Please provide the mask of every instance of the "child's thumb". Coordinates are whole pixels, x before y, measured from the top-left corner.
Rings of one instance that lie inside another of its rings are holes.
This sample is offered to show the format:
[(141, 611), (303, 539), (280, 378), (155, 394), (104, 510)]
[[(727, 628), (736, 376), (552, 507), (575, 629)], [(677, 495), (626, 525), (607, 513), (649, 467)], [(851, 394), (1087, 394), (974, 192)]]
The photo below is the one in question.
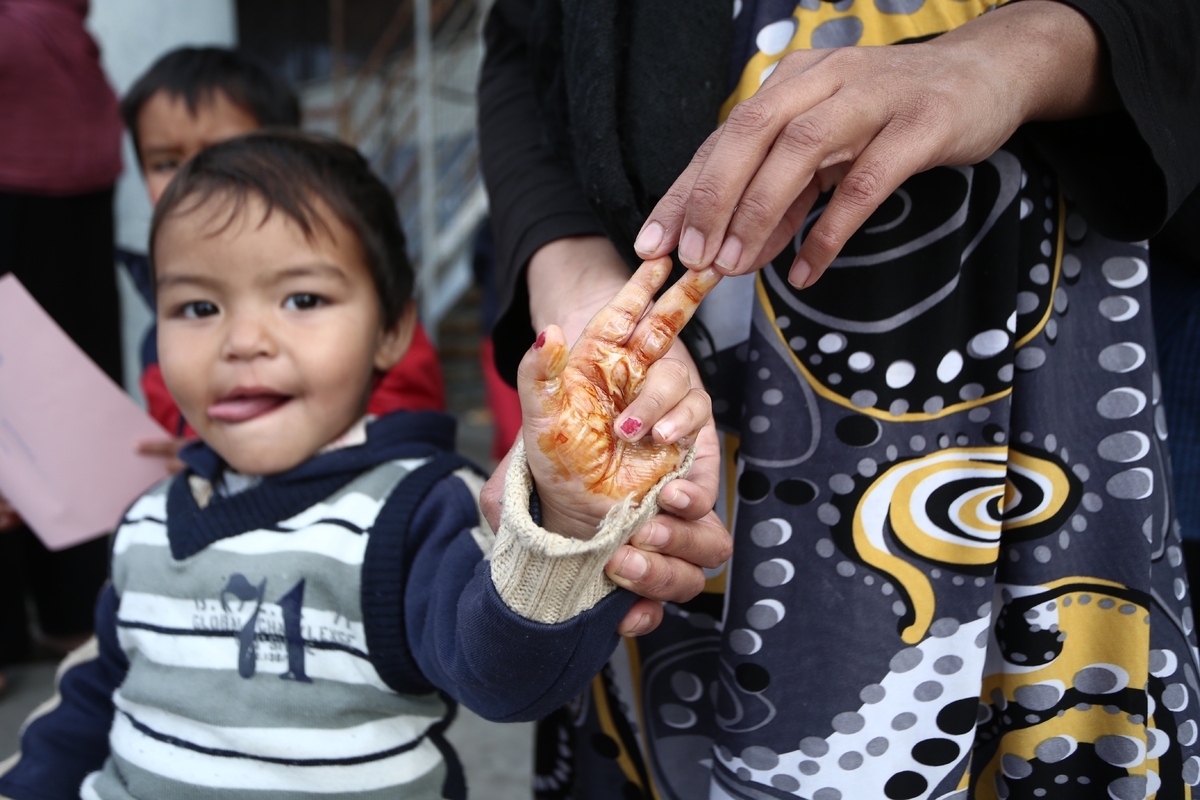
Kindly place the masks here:
[(517, 381), (522, 410), (524, 419), (549, 417), (557, 414), (562, 404), (562, 386), (561, 375), (567, 363), (569, 352), (564, 334), (556, 325), (550, 325), (540, 334), (532, 347), (527, 351), (518, 368)]

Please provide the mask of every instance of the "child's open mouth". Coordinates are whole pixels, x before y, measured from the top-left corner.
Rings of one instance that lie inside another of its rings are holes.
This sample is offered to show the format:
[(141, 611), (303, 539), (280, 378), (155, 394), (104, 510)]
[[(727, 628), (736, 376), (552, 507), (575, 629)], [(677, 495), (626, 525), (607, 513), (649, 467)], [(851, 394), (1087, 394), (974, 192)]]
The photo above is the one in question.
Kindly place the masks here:
[(290, 401), (291, 397), (266, 389), (251, 388), (236, 390), (227, 396), (209, 406), (207, 412), (211, 419), (224, 422), (242, 422), (261, 416), (275, 410)]

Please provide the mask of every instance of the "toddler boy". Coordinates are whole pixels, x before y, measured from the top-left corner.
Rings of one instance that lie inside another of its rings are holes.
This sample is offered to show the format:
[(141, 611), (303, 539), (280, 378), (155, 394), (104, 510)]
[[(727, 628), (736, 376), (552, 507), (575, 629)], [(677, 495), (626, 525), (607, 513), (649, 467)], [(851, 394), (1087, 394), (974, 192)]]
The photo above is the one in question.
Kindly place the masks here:
[[(256, 58), (238, 51), (216, 47), (184, 47), (163, 55), (129, 88), (121, 102), (121, 112), (130, 135), (151, 203), (156, 204), (176, 171), (193, 156), (210, 145), (263, 128), (298, 128), (302, 117), (298, 97), (286, 80)], [(380, 416), (393, 410), (445, 410), (445, 393), (440, 364), (434, 348), (418, 322), (408, 353), (395, 368), (384, 374), (372, 395), (369, 411)], [(146, 339), (142, 350), (143, 372), (140, 382), (149, 413), (174, 435), (192, 435), (162, 380), (153, 332)], [(151, 307), (154, 301), (147, 259), (142, 256), (122, 252), (122, 259)], [(183, 441), (152, 443), (143, 448), (146, 452), (172, 456)]]
[[(129, 509), (113, 537), (112, 580), (98, 603), (96, 646), (76, 652), (60, 670), (60, 701), (25, 725), (21, 752), (0, 779), (0, 795), (13, 798), (154, 798), (330, 795), (348, 797), (463, 798), (462, 771), (443, 734), (458, 701), (495, 720), (533, 719), (551, 711), (582, 689), (610, 655), (633, 595), (612, 590), (601, 570), (615, 548), (655, 512), (658, 483), (638, 506), (619, 505), (594, 538), (566, 522), (557, 536), (536, 527), (528, 514), (530, 484), (547, 487), (558, 517), (595, 519), (606, 507), (587, 491), (563, 498), (564, 476), (533, 457), (512, 476), (500, 531), (494, 536), (476, 504), (482, 479), (453, 453), (454, 420), (432, 411), (365, 416), (373, 378), (403, 358), (413, 330), (412, 277), (393, 200), (354, 149), (314, 137), (285, 132), (253, 134), (211, 147), (187, 161), (160, 199), (151, 230), (162, 376), (200, 440), (180, 452), (188, 469), (146, 493)], [(708, 415), (685, 380), (660, 376), (653, 395), (694, 412), (685, 429), (696, 429)], [(543, 409), (554, 388), (540, 383), (530, 404)], [(533, 353), (559, 352), (561, 333), (553, 342)]]

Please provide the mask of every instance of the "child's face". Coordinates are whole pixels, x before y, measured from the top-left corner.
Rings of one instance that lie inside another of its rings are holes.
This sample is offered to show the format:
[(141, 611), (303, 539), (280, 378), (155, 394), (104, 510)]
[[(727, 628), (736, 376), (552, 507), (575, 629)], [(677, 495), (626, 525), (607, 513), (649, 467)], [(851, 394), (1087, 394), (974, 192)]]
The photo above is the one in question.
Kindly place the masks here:
[(234, 103), (224, 91), (216, 90), (201, 98), (193, 115), (182, 96), (173, 96), (160, 89), (146, 101), (137, 115), (137, 131), (141, 154), (141, 166), (152, 205), (156, 205), (166, 187), (180, 166), (200, 151), (216, 143), (257, 130), (261, 127), (256, 118), (248, 111)]
[(165, 383), (190, 425), (235, 469), (246, 474), (272, 474), (296, 467), (345, 432), (365, 411), (374, 371), (392, 368), (408, 347), (415, 316), (411, 305), (391, 330), (384, 327), (378, 294), (355, 235), (321, 204), (316, 204), (328, 228), (308, 239), (297, 224), (276, 210), (260, 225), (265, 205), (257, 198), (248, 198), (240, 213), (222, 230), (232, 202), (219, 195), (196, 209), (163, 222), (156, 241), (156, 267), (159, 359)]

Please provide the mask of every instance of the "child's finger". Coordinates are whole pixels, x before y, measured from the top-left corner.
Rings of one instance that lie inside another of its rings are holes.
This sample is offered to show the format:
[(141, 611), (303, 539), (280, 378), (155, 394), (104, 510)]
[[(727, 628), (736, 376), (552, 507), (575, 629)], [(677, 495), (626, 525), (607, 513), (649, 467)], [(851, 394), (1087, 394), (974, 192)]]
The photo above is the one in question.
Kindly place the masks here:
[(723, 275), (710, 267), (699, 271), (690, 270), (663, 294), (637, 326), (628, 344), (632, 356), (644, 364), (652, 363), (662, 357), (670, 348), (675, 338), (691, 318), (702, 300), (721, 279)]
[(654, 441), (665, 444), (674, 443), (694, 434), (711, 418), (711, 402), (707, 393), (699, 389), (690, 389), (684, 397), (664, 414), (660, 420), (653, 424), (652, 429)]
[(138, 442), (136, 452), (142, 455), (173, 457), (177, 454), (182, 444), (182, 440), (170, 439), (157, 439), (153, 440), (145, 440)]
[(671, 261), (668, 256), (644, 262), (625, 285), (589, 322), (583, 332), (582, 337), (617, 345), (623, 345), (652, 302), (654, 295), (662, 285), (670, 273)]
[(555, 415), (561, 407), (562, 401), (561, 375), (567, 363), (568, 350), (564, 334), (557, 326), (551, 325), (539, 335), (534, 345), (527, 351), (518, 368), (518, 389), (523, 415), (527, 417), (547, 417)]
[(618, 437), (630, 441), (639, 441), (671, 409), (685, 397), (690, 389), (689, 372), (684, 362), (671, 358), (653, 363), (647, 368), (645, 378), (638, 394), (614, 421), (614, 429)]

